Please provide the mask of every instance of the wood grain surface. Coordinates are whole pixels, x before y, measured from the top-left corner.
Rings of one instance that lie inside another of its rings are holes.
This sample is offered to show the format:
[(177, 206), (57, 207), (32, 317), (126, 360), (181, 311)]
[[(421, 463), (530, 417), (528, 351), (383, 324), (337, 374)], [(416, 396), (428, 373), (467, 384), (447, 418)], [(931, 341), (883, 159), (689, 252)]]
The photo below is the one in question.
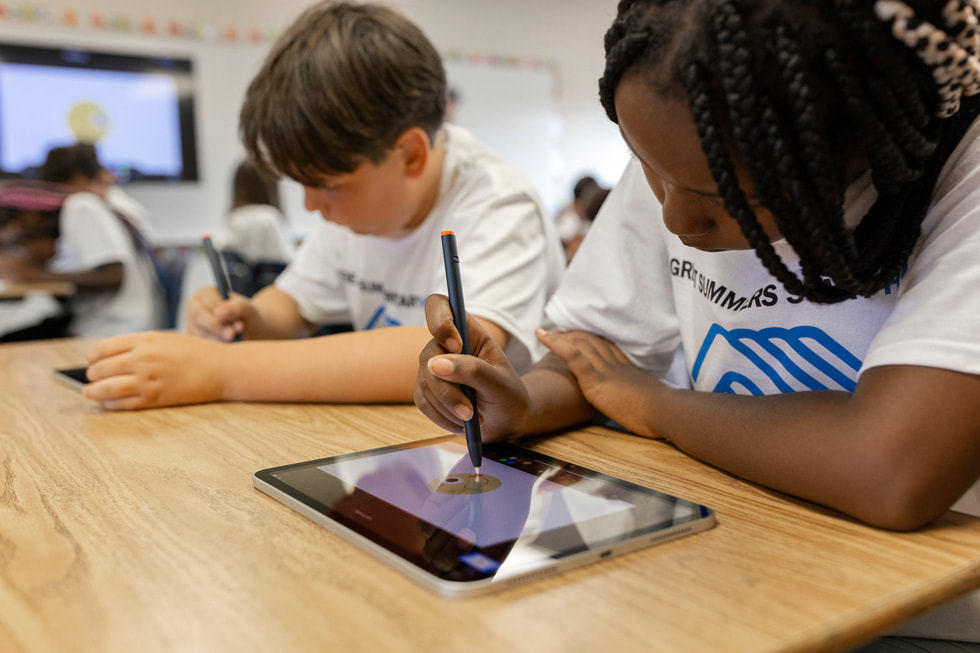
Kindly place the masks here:
[(698, 462), (668, 445), (597, 427), (522, 442), (542, 452), (708, 505), (717, 511), (718, 524), (708, 531), (488, 596), (455, 600), (439, 598), (365, 553), (252, 488), (251, 474), (263, 468), (442, 434), (412, 406), (310, 405), (224, 403), (122, 413), (105, 412), (53, 378), (53, 368), (82, 365), (86, 341), (59, 340), (0, 346), (0, 652), (443, 651), (693, 651), (845, 651), (934, 606), (980, 586), (980, 520), (951, 512), (926, 530), (901, 534), (872, 529), (832, 512), (753, 485)]

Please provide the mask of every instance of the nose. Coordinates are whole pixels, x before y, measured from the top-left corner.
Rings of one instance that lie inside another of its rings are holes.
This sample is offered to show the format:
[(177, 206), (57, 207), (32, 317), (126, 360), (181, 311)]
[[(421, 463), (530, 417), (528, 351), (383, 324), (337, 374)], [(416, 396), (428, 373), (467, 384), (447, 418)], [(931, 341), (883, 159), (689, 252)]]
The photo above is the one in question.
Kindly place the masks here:
[(707, 199), (689, 191), (679, 190), (667, 190), (662, 205), (662, 217), (665, 227), (672, 233), (678, 236), (702, 236), (711, 231), (716, 222), (713, 212), (722, 210)]
[(319, 189), (312, 187), (304, 186), (304, 206), (307, 211), (324, 213), (329, 206), (324, 193)]

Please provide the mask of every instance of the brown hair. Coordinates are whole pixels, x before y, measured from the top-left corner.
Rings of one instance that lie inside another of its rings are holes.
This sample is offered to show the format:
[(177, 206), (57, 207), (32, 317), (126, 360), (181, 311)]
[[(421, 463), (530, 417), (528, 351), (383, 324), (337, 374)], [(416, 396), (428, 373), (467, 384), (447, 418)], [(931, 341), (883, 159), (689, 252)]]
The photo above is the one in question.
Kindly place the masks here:
[(54, 147), (48, 151), (45, 160), (38, 173), (38, 178), (46, 182), (64, 184), (68, 183), (78, 175), (89, 181), (96, 181), (102, 173), (102, 167), (98, 159), (95, 146), (89, 143), (76, 143), (72, 145)]
[(239, 164), (234, 173), (232, 185), (232, 209), (250, 205), (269, 205), (281, 209), (279, 190), (277, 180), (264, 172), (249, 160), (244, 160)]
[(276, 42), (262, 67), (249, 86), (240, 117), (240, 135), (252, 159), (275, 175), (283, 174), (305, 185), (318, 186), (322, 177), (349, 173), (365, 162), (380, 163), (387, 156), (399, 136), (412, 127), (422, 128), (433, 141), (444, 120), (447, 94), (445, 72), (438, 52), (419, 28), (401, 14), (378, 5), (326, 1), (308, 8)]

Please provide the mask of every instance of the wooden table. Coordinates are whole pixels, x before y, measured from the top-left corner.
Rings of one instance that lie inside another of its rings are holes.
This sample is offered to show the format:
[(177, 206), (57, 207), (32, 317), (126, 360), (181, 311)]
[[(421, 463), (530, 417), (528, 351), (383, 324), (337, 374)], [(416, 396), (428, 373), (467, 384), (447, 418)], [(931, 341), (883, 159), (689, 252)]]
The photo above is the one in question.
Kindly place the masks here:
[(31, 293), (38, 292), (48, 293), (56, 297), (66, 298), (75, 294), (77, 288), (71, 283), (58, 281), (29, 283), (7, 282), (0, 279), (0, 300), (7, 300), (20, 299)]
[(85, 342), (63, 340), (0, 346), (3, 375), (0, 390), (0, 651), (474, 651), (659, 651), (844, 651), (935, 605), (980, 586), (980, 520), (950, 512), (931, 528), (907, 535), (874, 530), (830, 512), (747, 483), (691, 459), (670, 446), (600, 428), (527, 441), (534, 449), (700, 502), (717, 509), (718, 524), (709, 531), (492, 595), (454, 601), (440, 598), (251, 487), (251, 473), (261, 468), (441, 434), (412, 406), (337, 406), (228, 403), (126, 413), (106, 413), (52, 378), (51, 368), (81, 364)]

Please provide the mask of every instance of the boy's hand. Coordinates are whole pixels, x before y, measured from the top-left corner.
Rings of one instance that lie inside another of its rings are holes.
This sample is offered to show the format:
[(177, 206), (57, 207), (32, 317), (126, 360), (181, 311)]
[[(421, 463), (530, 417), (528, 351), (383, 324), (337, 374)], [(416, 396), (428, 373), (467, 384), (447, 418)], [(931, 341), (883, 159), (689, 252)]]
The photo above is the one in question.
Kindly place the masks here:
[(482, 436), (485, 441), (499, 440), (519, 435), (529, 407), (529, 399), (527, 390), (497, 343), (490, 336), (479, 320), (466, 316), (472, 356), (460, 355), (461, 339), (452, 319), (451, 310), (447, 296), (436, 294), (429, 297), (425, 305), (427, 325), (433, 338), (421, 352), (419, 370), (414, 392), (415, 403), (433, 422), (452, 432), (462, 432), (464, 423), (472, 416), (472, 406), (460, 388), (461, 383), (475, 389), (480, 416)]
[(182, 334), (158, 332), (141, 332), (99, 340), (87, 354), (89, 383), (84, 386), (83, 394), (86, 398), (101, 402), (104, 408), (111, 410), (127, 410), (223, 400), (224, 357), (229, 348), (221, 344)]
[(248, 298), (232, 293), (228, 300), (223, 300), (215, 287), (205, 287), (196, 292), (188, 301), (186, 324), (187, 332), (192, 335), (222, 342), (230, 342), (239, 334), (245, 336), (250, 323), (257, 320), (257, 313)]
[(581, 331), (560, 332), (538, 329), (536, 333), (539, 341), (566, 363), (576, 378), (583, 396), (597, 410), (635, 433), (652, 436), (649, 411), (655, 393), (669, 390), (669, 386), (634, 365), (616, 345), (597, 335)]

